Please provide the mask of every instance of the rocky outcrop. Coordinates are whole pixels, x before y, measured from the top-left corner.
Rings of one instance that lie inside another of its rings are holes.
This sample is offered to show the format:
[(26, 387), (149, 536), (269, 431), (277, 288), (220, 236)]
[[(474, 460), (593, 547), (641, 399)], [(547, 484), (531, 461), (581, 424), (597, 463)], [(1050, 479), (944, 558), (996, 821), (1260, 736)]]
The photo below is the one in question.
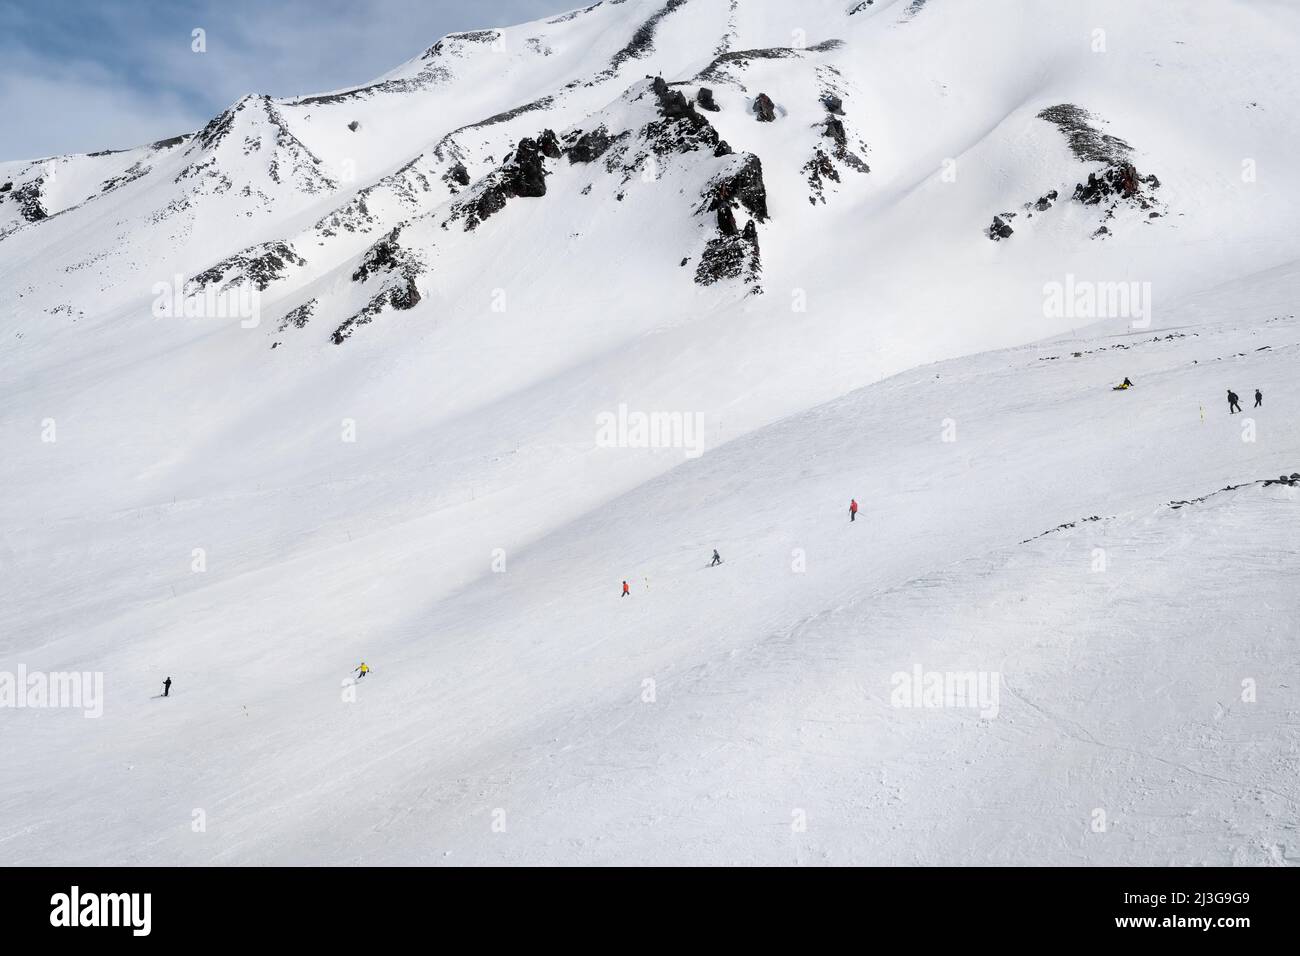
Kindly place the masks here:
[(443, 174), (443, 180), (454, 195), (461, 187), (468, 186), (471, 180), (468, 170), (462, 162), (456, 162)]
[(729, 171), (714, 178), (706, 189), (707, 209), (711, 211), (739, 204), (759, 223), (768, 220), (767, 196), (761, 161), (756, 154), (744, 154), (737, 164)]
[(400, 311), (411, 309), (422, 300), (412, 278), (407, 277), (404, 281), (387, 288), (376, 295), (357, 313), (350, 317), (331, 333), (331, 341), (337, 345), (343, 343), (359, 328), (372, 322), (377, 315), (387, 306)]
[(601, 157), (609, 148), (613, 141), (606, 127), (602, 125), (595, 129), (581, 134), (567, 150), (567, 155), (570, 163), (590, 163)]
[[(707, 286), (726, 279), (740, 278), (756, 292), (760, 292), (761, 260), (756, 223), (766, 221), (768, 217), (767, 198), (760, 159), (751, 153), (734, 159), (729, 168), (712, 179), (705, 190), (699, 212), (713, 212), (719, 235), (708, 241), (696, 269), (695, 282)], [(744, 209), (750, 216), (743, 228), (739, 227), (735, 215), (737, 209)]]
[(14, 190), (12, 194), (14, 200), (19, 206), (19, 213), (26, 222), (36, 222), (46, 219), (49, 215), (42, 202), (42, 190), (43, 180), (39, 178), (28, 182)]
[(1043, 109), (1037, 114), (1038, 118), (1057, 126), (1066, 137), (1069, 147), (1077, 159), (1089, 163), (1104, 163), (1111, 165), (1127, 162), (1132, 148), (1123, 140), (1111, 135), (1102, 133), (1095, 123), (1099, 120), (1086, 110), (1074, 104), (1064, 103)]
[(543, 156), (553, 159), (559, 159), (561, 155), (561, 148), (556, 135), (553, 130), (548, 128), (543, 130), (542, 134), (537, 139), (537, 146)]
[(301, 267), (306, 265), (306, 260), (296, 253), (291, 244), (281, 241), (273, 241), (251, 247), (233, 255), (191, 278), (185, 285), (186, 295), (192, 295), (214, 286), (221, 292), (249, 283), (259, 292), (264, 291), (272, 282), (283, 278), (290, 265)]
[[(986, 235), (992, 240), (997, 241), (1008, 238), (1015, 233), (1013, 229), (1001, 216), (995, 215), (991, 224), (986, 231)], [(1014, 215), (1013, 213), (1002, 214), (1009, 217)]]
[[(351, 277), (354, 282), (379, 282), (379, 288), (363, 308), (340, 324), (330, 336), (334, 344), (340, 344), (352, 335), (356, 329), (369, 323), (386, 308), (401, 311), (412, 309), (422, 298), (415, 281), (425, 270), (423, 261), (400, 243), (400, 225), (369, 248)], [(282, 330), (295, 314), (290, 313), (281, 324)]]
[(765, 93), (759, 93), (755, 99), (753, 105), (753, 110), (759, 122), (771, 122), (775, 120), (775, 105), (769, 96)]
[(485, 177), (476, 193), (454, 208), (447, 222), (464, 219), (466, 231), (472, 231), (480, 223), (503, 208), (509, 199), (517, 197), (539, 198), (546, 195), (544, 148), (560, 156), (559, 143), (548, 129), (538, 140), (528, 137), (521, 139), (515, 150), (508, 154), (503, 165)]
[(289, 312), (282, 318), (276, 331), (284, 331), (291, 327), (301, 329), (306, 325), (314, 311), (318, 299), (312, 298)]
[(1103, 171), (1090, 173), (1087, 182), (1077, 184), (1072, 199), (1087, 205), (1095, 205), (1111, 198), (1134, 199), (1142, 209), (1148, 209), (1150, 204), (1144, 201), (1143, 186), (1148, 186), (1152, 189), (1159, 188), (1161, 182), (1153, 175), (1142, 177), (1130, 162), (1109, 166)]
[(698, 90), (696, 102), (699, 108), (712, 112), (719, 112), (720, 108), (714, 99), (713, 91), (710, 87), (701, 86)]
[(739, 234), (723, 234), (708, 241), (697, 267), (694, 279), (700, 286), (708, 286), (727, 279), (741, 279), (757, 293), (761, 267), (757, 230), (751, 219)]

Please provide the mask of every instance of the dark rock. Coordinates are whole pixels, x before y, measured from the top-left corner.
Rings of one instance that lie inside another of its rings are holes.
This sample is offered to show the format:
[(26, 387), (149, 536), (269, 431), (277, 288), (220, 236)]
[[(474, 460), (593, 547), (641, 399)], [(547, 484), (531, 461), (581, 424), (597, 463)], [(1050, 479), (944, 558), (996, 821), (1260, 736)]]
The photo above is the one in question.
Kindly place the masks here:
[(604, 154), (609, 148), (613, 140), (608, 134), (607, 129), (603, 125), (595, 129), (582, 134), (568, 150), (568, 158), (571, 163), (587, 163), (592, 162)]
[(1091, 206), (1112, 197), (1128, 199), (1141, 198), (1142, 186), (1147, 185), (1154, 189), (1159, 187), (1159, 180), (1153, 175), (1142, 177), (1131, 163), (1124, 162), (1110, 166), (1098, 173), (1090, 172), (1087, 183), (1077, 183), (1072, 199)]
[(842, 99), (837, 95), (830, 93), (823, 94), (822, 101), (828, 112), (837, 115), (844, 115), (843, 104)]
[(831, 116), (826, 119), (824, 126), (824, 135), (830, 138), (840, 147), (844, 147), (847, 142), (846, 132), (843, 123), (837, 118)]
[(1071, 150), (1079, 160), (1091, 163), (1101, 162), (1113, 165), (1127, 162), (1131, 147), (1123, 140), (1108, 134), (1101, 133), (1093, 123), (1094, 117), (1087, 111), (1077, 105), (1066, 103), (1046, 108), (1037, 114), (1038, 118), (1056, 125), (1066, 137)]
[(749, 285), (757, 286), (761, 269), (756, 229), (751, 219), (739, 235), (721, 235), (708, 242), (697, 266), (694, 281), (701, 286), (708, 286), (725, 279), (742, 278)]
[(753, 106), (753, 110), (759, 122), (772, 122), (775, 118), (775, 106), (772, 100), (764, 93), (759, 93), (754, 102)]
[(278, 331), (284, 331), (291, 327), (300, 329), (306, 325), (314, 311), (317, 301), (314, 297), (292, 310), (283, 317), (278, 327)]
[(1091, 238), (1095, 238), (1104, 237), (1111, 234), (1107, 226), (1101, 226), (1093, 233)]
[(997, 241), (1008, 238), (1013, 234), (1014, 230), (999, 216), (994, 215), (992, 225), (985, 231), (990, 239)]
[(461, 186), (467, 186), (470, 182), (470, 175), (463, 163), (457, 162), (448, 170), (447, 177), (453, 182)]
[(360, 125), (358, 121), (354, 120), (348, 123), (348, 129), (354, 132), (358, 130)]
[(807, 179), (811, 190), (808, 201), (815, 206), (819, 201), (824, 203), (824, 179), (839, 182), (840, 178), (838, 171), (828, 155), (820, 149), (816, 149), (812, 159), (804, 165), (803, 170), (807, 175)]
[(234, 275), (223, 283), (222, 289), (250, 283), (260, 292), (265, 291), (271, 282), (283, 278), (289, 264), (301, 267), (306, 265), (306, 260), (297, 254), (291, 244), (281, 241), (274, 241), (253, 246), (223, 260), (207, 270), (194, 276), (186, 285), (187, 294), (202, 290), (223, 280), (233, 271)]
[(544, 156), (553, 159), (559, 159), (561, 155), (561, 149), (555, 133), (547, 127), (537, 139), (538, 147)]
[(1053, 204), (1058, 197), (1058, 192), (1055, 190), (1051, 190), (1034, 203), (1034, 208), (1041, 212), (1051, 208)]
[(720, 203), (717, 208), (717, 221), (720, 232), (725, 236), (732, 236), (737, 234), (738, 229), (730, 203)]
[(538, 142), (526, 136), (520, 142), (512, 157), (508, 157), (502, 172), (502, 180), (508, 195), (538, 198), (546, 194), (545, 171), (541, 149)]
[(753, 218), (761, 222), (766, 221), (768, 217), (767, 199), (761, 161), (757, 155), (747, 153), (738, 170), (710, 182), (710, 192), (705, 192), (708, 201), (707, 210), (712, 211), (737, 202), (747, 210)]
[(13, 185), (12, 181), (9, 181), (0, 186), (0, 193), (4, 193), (9, 191), (12, 189)]
[(720, 111), (720, 107), (716, 103), (714, 99), (712, 88), (702, 86), (699, 89), (696, 100), (697, 105), (702, 109), (714, 112)]

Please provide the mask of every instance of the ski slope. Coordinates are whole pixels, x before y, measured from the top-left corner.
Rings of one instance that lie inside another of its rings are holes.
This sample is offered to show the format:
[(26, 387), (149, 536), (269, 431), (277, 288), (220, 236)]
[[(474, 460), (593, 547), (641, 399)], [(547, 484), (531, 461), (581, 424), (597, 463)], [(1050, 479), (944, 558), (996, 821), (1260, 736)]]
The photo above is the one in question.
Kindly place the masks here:
[[(202, 131), (119, 154), (0, 165), (0, 333), (0, 481), (0, 670), (102, 672), (105, 712), (0, 707), (0, 858), (15, 864), (1295, 864), (1297, 845), (1296, 484), (1263, 482), (1300, 471), (1297, 191), (1282, 172), (1299, 146), (1293, 59), (1300, 23), (1286, 5), (1043, 4), (855, 3), (626, 2), (500, 31), (448, 37), (371, 85), (314, 97), (247, 96)], [(1069, 196), (1109, 162), (1079, 157), (1042, 110), (1077, 103), (1156, 187), (1092, 206)], [(895, 706), (893, 676), (914, 670), (997, 675), (997, 709)], [(1072, 278), (1150, 284), (1144, 319), (1046, 313), (1045, 284)], [(188, 294), (265, 282), (256, 323), (154, 315), (152, 286), (176, 275)], [(597, 422), (623, 407), (702, 422), (700, 450), (602, 442)], [(720, 109), (675, 118), (652, 78), (692, 100), (708, 84)], [(826, 93), (843, 98), (846, 154), (827, 135)], [(718, 241), (747, 266), (701, 283)], [(579, 138), (600, 129), (614, 142), (595, 160), (573, 159)], [(558, 146), (530, 167), (520, 140), (547, 130)], [(544, 195), (511, 193), (520, 166), (542, 169)], [(805, 164), (821, 149), (839, 175), (812, 188)], [(990, 240), (989, 221), (1011, 209), (1013, 236)], [(759, 91), (775, 101), (771, 124), (752, 113)], [(355, 687), (345, 681), (362, 659), (374, 672)], [(1246, 410), (1228, 416), (1228, 387)]]

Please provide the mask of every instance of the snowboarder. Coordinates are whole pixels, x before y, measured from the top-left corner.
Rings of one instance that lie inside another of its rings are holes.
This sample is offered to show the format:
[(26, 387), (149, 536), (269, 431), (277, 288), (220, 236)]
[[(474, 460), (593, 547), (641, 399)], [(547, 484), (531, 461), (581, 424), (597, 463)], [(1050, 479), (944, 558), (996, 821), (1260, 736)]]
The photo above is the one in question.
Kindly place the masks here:
[(164, 680), (164, 692), (163, 696), (168, 698), (169, 694), (169, 690), (172, 682), (169, 676)]
[(1230, 414), (1241, 411), (1238, 396), (1229, 388), (1227, 395), (1230, 407)]
[(849, 510), (851, 522), (855, 521), (859, 506), (855, 499), (851, 499)]
[(1262, 403), (1262, 392), (1257, 388), (1255, 392), (1255, 403), (1254, 407), (1261, 407)]
[(367, 664), (363, 661), (355, 671), (358, 675), (358, 680), (363, 678), (371, 671)]
[(629, 585), (625, 579), (622, 583), (622, 592), (621, 596), (629, 596), (630, 592)]
[(1127, 376), (1123, 380), (1122, 384), (1124, 387), (1129, 388), (1133, 387), (1133, 385)]
[(715, 548), (713, 551), (710, 567), (715, 566), (721, 563), (721, 559), (718, 551)]

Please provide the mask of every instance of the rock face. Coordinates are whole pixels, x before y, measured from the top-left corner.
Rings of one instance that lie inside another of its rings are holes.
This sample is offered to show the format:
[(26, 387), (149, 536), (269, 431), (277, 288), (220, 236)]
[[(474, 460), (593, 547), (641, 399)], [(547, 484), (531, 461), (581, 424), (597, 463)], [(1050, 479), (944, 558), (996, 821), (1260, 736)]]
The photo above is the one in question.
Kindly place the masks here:
[(847, 135), (842, 121), (833, 116), (828, 116), (824, 124), (824, 135), (834, 141), (838, 146), (843, 147), (847, 145)]
[(735, 171), (710, 183), (714, 192), (707, 207), (712, 210), (738, 202), (757, 221), (762, 222), (768, 219), (767, 197), (761, 162), (757, 155), (747, 154)]
[(1049, 191), (1041, 197), (1033, 204), (1033, 208), (1037, 211), (1042, 212), (1047, 210), (1052, 207), (1058, 197), (1058, 191), (1053, 189)]
[(470, 176), (468, 171), (463, 163), (457, 162), (447, 172), (446, 177), (450, 182), (462, 187), (470, 184)]
[(775, 118), (775, 105), (768, 95), (764, 93), (759, 93), (754, 102), (753, 109), (759, 122), (772, 122)]
[[(538, 141), (525, 136), (520, 142), (512, 156), (508, 156), (503, 174), (503, 183), (509, 195), (538, 198), (546, 195), (545, 168), (542, 159), (544, 152)], [(551, 137), (553, 142), (555, 136), (552, 132)], [(558, 157), (558, 145), (555, 151)]]
[(696, 284), (707, 286), (726, 279), (740, 278), (757, 289), (760, 272), (759, 246), (756, 227), (751, 219), (739, 235), (721, 235), (709, 241), (702, 255), (695, 274)]
[(255, 246), (229, 257), (190, 279), (186, 286), (186, 294), (192, 294), (219, 284), (218, 292), (249, 283), (259, 292), (265, 291), (271, 282), (283, 278), (289, 265), (304, 266), (306, 262), (288, 242), (274, 241)]
[(832, 93), (826, 93), (822, 98), (822, 102), (829, 113), (840, 116), (844, 115), (843, 102), (840, 96)]
[(659, 76), (654, 79), (652, 88), (659, 101), (661, 114), (666, 118), (672, 119), (685, 117), (698, 116), (693, 106), (681, 91), (671, 89), (663, 78)]
[(570, 163), (589, 163), (595, 161), (607, 151), (613, 141), (604, 125), (590, 131), (581, 134), (576, 141), (568, 150), (567, 155)]
[(714, 99), (712, 88), (702, 86), (699, 89), (696, 100), (698, 107), (707, 111), (716, 112), (720, 111), (720, 107), (716, 103)]
[[(732, 161), (734, 165), (726, 172), (714, 178), (706, 188), (704, 195), (704, 209), (715, 214), (719, 234), (707, 243), (697, 267), (695, 280), (698, 284), (707, 286), (726, 279), (741, 278), (757, 292), (761, 269), (760, 251), (756, 223), (768, 219), (767, 198), (761, 163), (756, 155), (747, 154)], [(736, 208), (744, 208), (751, 216), (742, 229), (738, 227), (735, 215)]]
[(1128, 199), (1138, 198), (1141, 209), (1149, 208), (1149, 204), (1142, 201), (1142, 185), (1149, 185), (1152, 189), (1160, 187), (1160, 181), (1153, 175), (1142, 177), (1131, 163), (1121, 163), (1106, 168), (1099, 174), (1095, 172), (1089, 174), (1087, 183), (1077, 183), (1072, 199), (1087, 205), (1093, 205), (1112, 197)]
[(543, 130), (542, 134), (537, 138), (537, 146), (541, 153), (548, 158), (555, 159), (559, 159), (561, 155), (561, 149), (557, 137), (553, 130), (548, 128)]
[(41, 201), (41, 187), (43, 183), (43, 179), (35, 179), (13, 191), (13, 198), (19, 204), (21, 217), (28, 222), (36, 222), (47, 218), (48, 214)]
[[(370, 323), (386, 307), (400, 311), (410, 310), (422, 300), (415, 281), (424, 270), (423, 262), (400, 244), (401, 226), (395, 228), (367, 250), (360, 264), (351, 276), (352, 282), (380, 281), (380, 287), (363, 308), (340, 324), (330, 336), (333, 344), (341, 344), (359, 327)], [(299, 327), (306, 323), (314, 306), (314, 300), (286, 315), (280, 325), (281, 331), (292, 325)]]
[(1015, 232), (1010, 225), (1000, 216), (995, 215), (992, 224), (985, 232), (991, 240), (997, 241), (1008, 238)]
[(546, 195), (544, 150), (549, 150), (556, 156), (560, 156), (560, 149), (554, 133), (547, 130), (537, 139), (523, 137), (514, 151), (507, 155), (504, 164), (484, 178), (480, 191), (455, 208), (449, 221), (464, 218), (466, 231), (474, 230), (477, 225), (504, 207), (509, 199), (515, 197), (539, 198)]

